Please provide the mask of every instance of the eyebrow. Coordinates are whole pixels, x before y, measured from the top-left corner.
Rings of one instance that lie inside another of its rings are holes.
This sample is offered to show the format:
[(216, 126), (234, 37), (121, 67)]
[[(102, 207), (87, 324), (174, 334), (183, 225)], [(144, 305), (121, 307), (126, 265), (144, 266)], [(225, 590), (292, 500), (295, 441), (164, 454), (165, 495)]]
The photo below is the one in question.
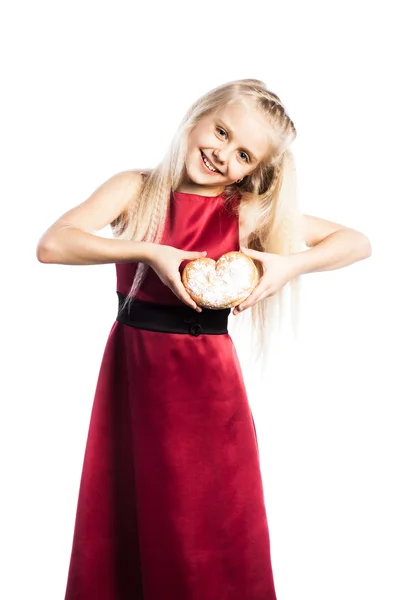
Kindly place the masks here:
[[(243, 147), (243, 151), (244, 150), (256, 161), (260, 160), (250, 151), (250, 150), (245, 147)], [(225, 129), (232, 133), (233, 130), (222, 121), (222, 119), (218, 119), (221, 124), (222, 125), (223, 125)]]

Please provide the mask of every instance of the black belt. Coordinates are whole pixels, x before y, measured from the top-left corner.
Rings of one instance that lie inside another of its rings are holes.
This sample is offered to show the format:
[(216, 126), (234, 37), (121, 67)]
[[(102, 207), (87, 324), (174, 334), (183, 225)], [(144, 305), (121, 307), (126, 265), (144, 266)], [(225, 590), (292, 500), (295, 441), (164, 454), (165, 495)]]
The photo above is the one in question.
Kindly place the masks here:
[(228, 318), (231, 308), (214, 310), (203, 308), (200, 313), (183, 303), (180, 305), (170, 305), (146, 302), (135, 298), (122, 309), (126, 296), (117, 291), (119, 303), (117, 320), (122, 323), (136, 328), (161, 332), (191, 334), (189, 335), (198, 336), (202, 333), (207, 334), (224, 334), (228, 333)]

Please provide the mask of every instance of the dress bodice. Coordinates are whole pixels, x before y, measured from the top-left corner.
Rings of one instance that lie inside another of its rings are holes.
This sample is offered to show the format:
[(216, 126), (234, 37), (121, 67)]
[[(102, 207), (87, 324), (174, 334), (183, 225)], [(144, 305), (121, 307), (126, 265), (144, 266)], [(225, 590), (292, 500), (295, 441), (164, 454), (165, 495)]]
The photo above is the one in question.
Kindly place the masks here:
[[(171, 191), (171, 196), (163, 236), (160, 243), (188, 251), (207, 251), (206, 257), (218, 260), (221, 255), (227, 252), (239, 250), (239, 230), (238, 219), (235, 209), (241, 196), (236, 196), (229, 200), (222, 194), (213, 197), (175, 191)], [(145, 279), (135, 297), (144, 301), (168, 304), (182, 304), (181, 300), (161, 281), (153, 269), (149, 268)], [(116, 263), (117, 290), (123, 294), (128, 295), (138, 263)], [(189, 260), (183, 260), (179, 269), (181, 274)]]

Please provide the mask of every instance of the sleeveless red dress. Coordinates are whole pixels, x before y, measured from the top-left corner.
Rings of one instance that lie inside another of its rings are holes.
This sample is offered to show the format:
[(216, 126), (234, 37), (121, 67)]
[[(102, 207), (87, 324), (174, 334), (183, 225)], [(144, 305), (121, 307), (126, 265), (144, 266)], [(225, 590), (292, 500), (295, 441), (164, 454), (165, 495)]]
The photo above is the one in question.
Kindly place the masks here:
[[(81, 478), (65, 600), (276, 600), (271, 562), (269, 537), (255, 428), (235, 347), (229, 334), (197, 335), (142, 330), (115, 321), (111, 328), (100, 368), (90, 422)], [(232, 209), (239, 197), (227, 201), (223, 195), (212, 197), (172, 191), (166, 227), (162, 243), (189, 251), (207, 250), (207, 256), (215, 260), (228, 251), (239, 250), (238, 219)], [(137, 297), (142, 300), (166, 304), (182, 304), (150, 267)], [(128, 295), (137, 263), (116, 264), (117, 291)], [(188, 261), (180, 265), (181, 272)]]

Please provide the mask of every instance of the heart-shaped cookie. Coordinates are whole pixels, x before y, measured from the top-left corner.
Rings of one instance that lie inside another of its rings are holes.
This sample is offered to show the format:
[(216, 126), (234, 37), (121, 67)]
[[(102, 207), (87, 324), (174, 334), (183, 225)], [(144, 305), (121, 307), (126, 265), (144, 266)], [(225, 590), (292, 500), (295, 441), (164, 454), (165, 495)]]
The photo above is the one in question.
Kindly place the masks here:
[(241, 252), (233, 251), (222, 255), (217, 261), (206, 257), (191, 261), (185, 267), (182, 274), (182, 282), (192, 299), (200, 306), (212, 309), (223, 309), (236, 306), (250, 295), (257, 284), (259, 277), (257, 269), (253, 260)]

